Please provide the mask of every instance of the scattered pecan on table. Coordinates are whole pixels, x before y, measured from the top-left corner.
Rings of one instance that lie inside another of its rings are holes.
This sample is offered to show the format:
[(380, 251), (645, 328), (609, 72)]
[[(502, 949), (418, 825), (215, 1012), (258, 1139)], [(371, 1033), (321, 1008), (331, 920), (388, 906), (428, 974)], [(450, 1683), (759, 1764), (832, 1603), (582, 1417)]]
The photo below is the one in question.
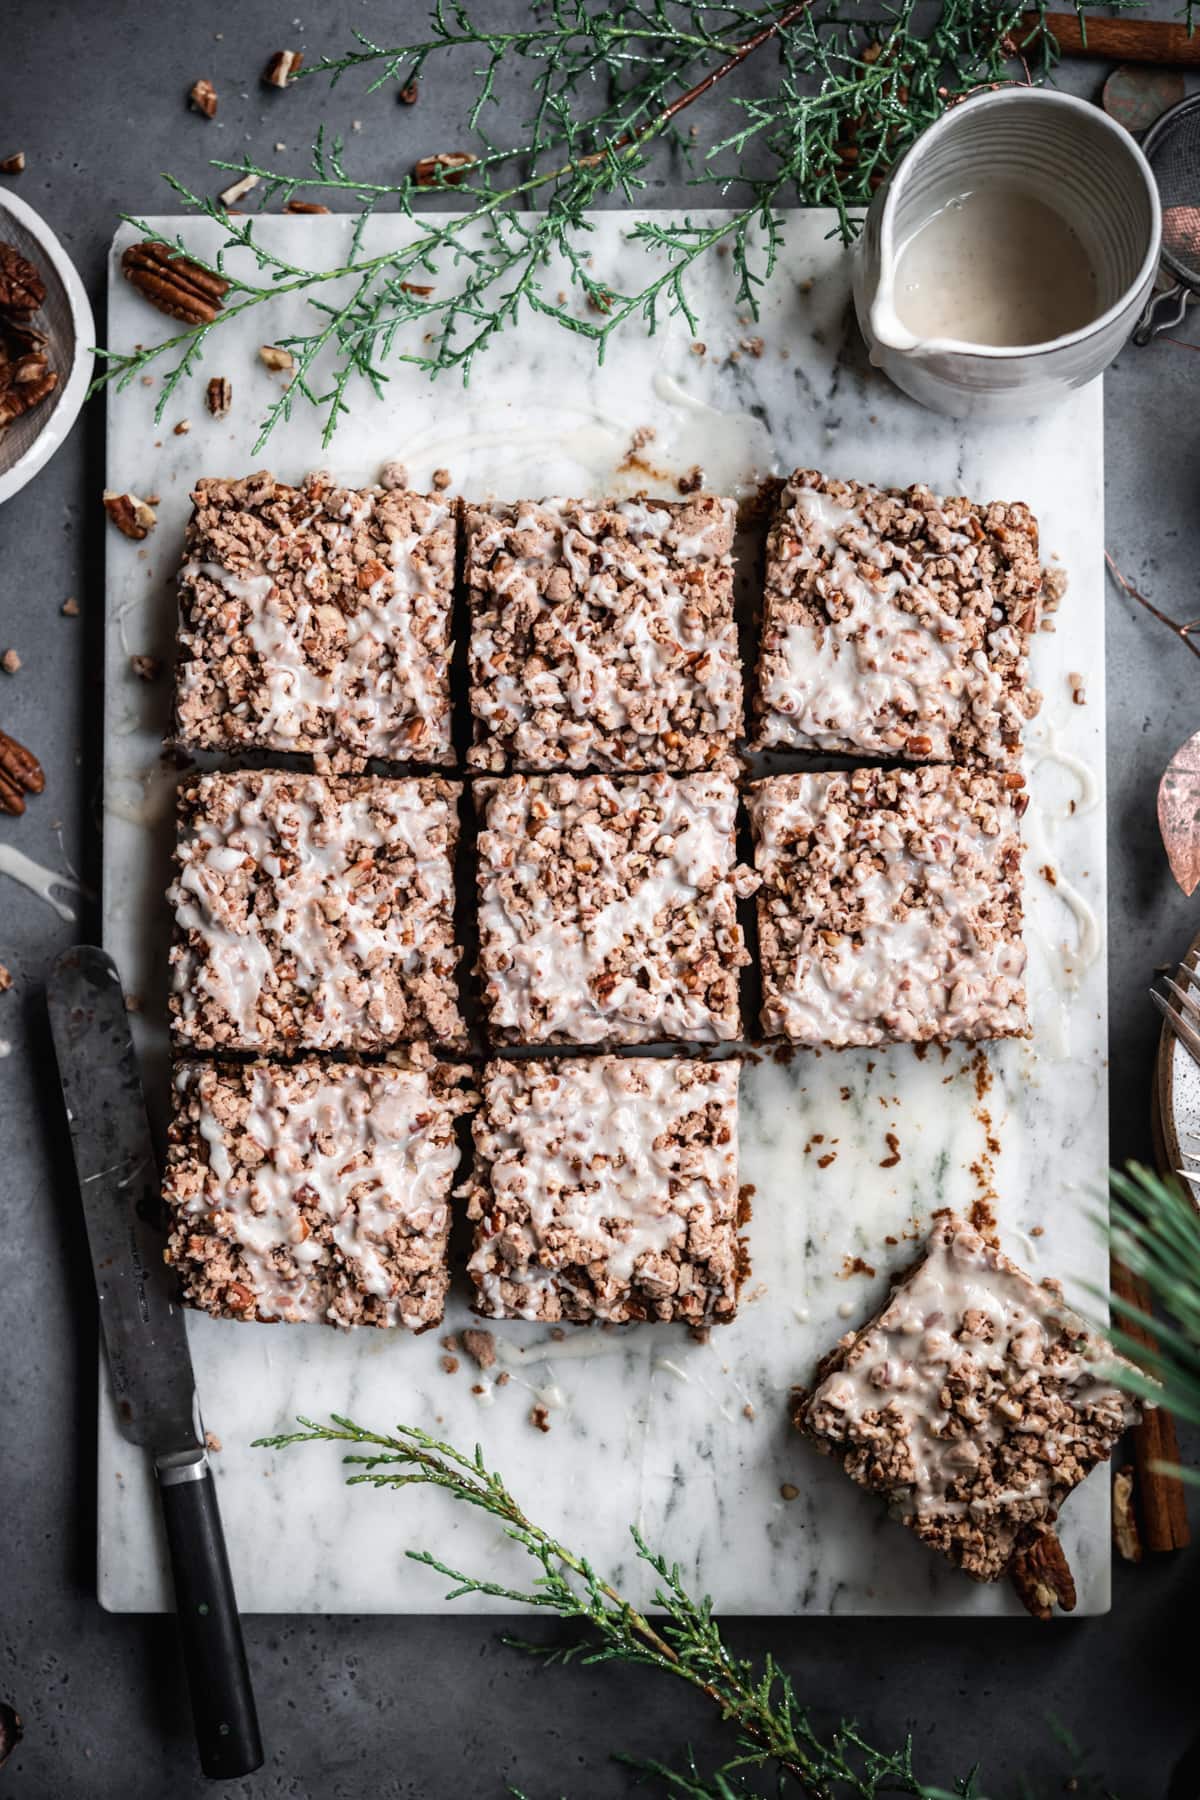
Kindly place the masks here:
[(45, 782), (44, 773), (38, 760), (30, 750), (0, 730), (0, 812), (13, 816), (21, 816), (25, 810), (25, 794), (37, 795), (44, 790)]

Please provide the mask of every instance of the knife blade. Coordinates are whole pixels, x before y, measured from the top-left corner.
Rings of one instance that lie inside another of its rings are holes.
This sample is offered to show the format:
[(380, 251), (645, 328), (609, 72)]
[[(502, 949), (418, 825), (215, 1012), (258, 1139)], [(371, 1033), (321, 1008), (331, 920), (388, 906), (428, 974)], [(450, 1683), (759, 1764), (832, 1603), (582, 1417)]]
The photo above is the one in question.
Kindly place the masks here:
[(152, 1454), (161, 1499), (200, 1758), (205, 1774), (219, 1780), (250, 1773), (261, 1765), (263, 1756), (245, 1651), (198, 1407), (183, 1312), (173, 1301), (164, 1265), (159, 1175), (121, 982), (113, 960), (96, 947), (78, 946), (59, 957), (47, 982), (47, 1004), (75, 1163), (120, 1431)]

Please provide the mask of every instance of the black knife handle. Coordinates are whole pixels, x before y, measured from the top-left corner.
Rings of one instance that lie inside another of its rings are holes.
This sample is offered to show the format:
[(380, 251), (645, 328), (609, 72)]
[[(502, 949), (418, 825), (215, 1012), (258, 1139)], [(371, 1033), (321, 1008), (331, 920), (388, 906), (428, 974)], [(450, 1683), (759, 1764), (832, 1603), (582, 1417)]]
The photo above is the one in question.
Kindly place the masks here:
[(263, 1755), (255, 1704), (211, 1470), (203, 1451), (189, 1460), (165, 1458), (156, 1465), (173, 1575), (177, 1610), (199, 1754), (204, 1775), (216, 1780), (247, 1775), (261, 1766)]

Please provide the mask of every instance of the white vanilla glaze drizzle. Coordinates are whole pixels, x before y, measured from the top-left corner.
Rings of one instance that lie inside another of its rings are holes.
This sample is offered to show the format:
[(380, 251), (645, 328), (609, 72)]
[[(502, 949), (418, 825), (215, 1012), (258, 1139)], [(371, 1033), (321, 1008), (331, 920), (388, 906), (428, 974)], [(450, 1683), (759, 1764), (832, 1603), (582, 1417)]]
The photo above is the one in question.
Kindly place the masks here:
[[(468, 1265), (479, 1286), (483, 1310), (502, 1317), (514, 1310), (501, 1293), (501, 1283), (523, 1287), (530, 1297), (517, 1316), (542, 1317), (541, 1298), (547, 1291), (574, 1292), (569, 1268), (587, 1265), (594, 1284), (579, 1292), (590, 1313), (601, 1320), (625, 1303), (630, 1280), (653, 1281), (662, 1252), (702, 1222), (709, 1228), (736, 1209), (737, 1154), (735, 1132), (722, 1144), (706, 1144), (687, 1129), (688, 1117), (716, 1102), (735, 1116), (739, 1065), (732, 1060), (708, 1067), (701, 1082), (684, 1081), (680, 1073), (691, 1068), (672, 1059), (571, 1059), (568, 1077), (547, 1066), (529, 1091), (531, 1064), (493, 1065), (488, 1075), (482, 1146), (489, 1163), (488, 1217), (502, 1222), (497, 1232), (484, 1231)], [(686, 1259), (677, 1266), (681, 1289), (693, 1273)], [(506, 1224), (528, 1212), (527, 1224)]]
[[(970, 715), (981, 728), (998, 718), (1005, 677), (991, 662), (997, 652), (1020, 656), (1020, 640), (995, 608), (987, 649), (967, 653), (964, 619), (938, 605), (940, 587), (954, 577), (933, 576), (905, 553), (893, 561), (859, 511), (812, 487), (787, 488), (782, 502), (796, 517), (796, 549), (786, 566), (799, 572), (815, 570), (815, 593), (836, 606), (821, 622), (791, 621), (767, 666), (764, 696), (768, 709), (764, 742), (839, 751), (850, 741), (869, 754), (890, 755), (910, 733), (918, 732), (930, 738), (929, 760), (947, 760), (952, 756), (954, 735), (962, 719)], [(947, 546), (938, 552), (966, 575), (974, 566), (977, 546), (963, 533), (946, 527)], [(901, 606), (895, 596), (918, 589), (919, 605)], [(877, 573), (864, 576), (861, 564), (873, 565)], [(997, 736), (991, 753), (999, 755), (1002, 747)]]
[(73, 921), (77, 915), (67, 903), (56, 897), (53, 891), (56, 887), (65, 887), (83, 893), (82, 885), (73, 875), (49, 869), (9, 845), (0, 845), (0, 874), (9, 876), (52, 907), (63, 921)]
[(655, 371), (652, 383), (655, 396), (703, 430), (704, 446), (703, 464), (706, 484), (709, 489), (741, 498), (753, 494), (761, 480), (780, 466), (771, 434), (764, 421), (748, 410), (716, 408), (689, 391), (672, 375), (662, 368)]

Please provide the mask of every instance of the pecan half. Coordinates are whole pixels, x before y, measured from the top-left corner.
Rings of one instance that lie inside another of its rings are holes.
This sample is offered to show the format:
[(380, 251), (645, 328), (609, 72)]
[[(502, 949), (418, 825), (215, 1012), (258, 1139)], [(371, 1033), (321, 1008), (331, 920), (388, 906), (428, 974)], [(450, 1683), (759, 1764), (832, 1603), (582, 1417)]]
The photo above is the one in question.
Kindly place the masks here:
[(291, 78), (299, 69), (303, 60), (302, 53), (294, 50), (280, 50), (273, 55), (263, 71), (261, 79), (264, 85), (282, 89), (288, 86)]
[(38, 760), (30, 750), (0, 730), (0, 810), (12, 816), (19, 816), (25, 812), (24, 794), (42, 794), (45, 784), (44, 772)]
[(13, 321), (24, 322), (31, 318), (45, 300), (46, 291), (44, 282), (37, 268), (30, 262), (10, 243), (0, 241), (0, 313)]
[(103, 496), (103, 504), (112, 523), (127, 537), (136, 541), (144, 539), (158, 522), (152, 507), (145, 501), (130, 493), (118, 493), (107, 490)]
[(1050, 1620), (1056, 1604), (1064, 1611), (1073, 1611), (1077, 1600), (1074, 1580), (1057, 1534), (1051, 1526), (1034, 1531), (1018, 1548), (1009, 1566), (1009, 1574), (1019, 1598), (1032, 1615), (1043, 1620)]
[(214, 377), (207, 383), (206, 394), (206, 402), (209, 413), (214, 417), (223, 417), (229, 412), (232, 401), (232, 386), (229, 380), (223, 377)]
[(218, 97), (212, 82), (206, 78), (197, 78), (189, 91), (189, 102), (192, 108), (208, 119), (213, 119), (218, 109)]
[(122, 256), (122, 271), (126, 279), (161, 312), (185, 323), (194, 325), (210, 323), (214, 320), (228, 291), (228, 282), (160, 243), (146, 241), (126, 248)]
[(473, 154), (462, 152), (446, 152), (423, 157), (415, 165), (413, 175), (414, 183), (420, 187), (428, 187), (460, 184), (468, 169), (478, 160)]

